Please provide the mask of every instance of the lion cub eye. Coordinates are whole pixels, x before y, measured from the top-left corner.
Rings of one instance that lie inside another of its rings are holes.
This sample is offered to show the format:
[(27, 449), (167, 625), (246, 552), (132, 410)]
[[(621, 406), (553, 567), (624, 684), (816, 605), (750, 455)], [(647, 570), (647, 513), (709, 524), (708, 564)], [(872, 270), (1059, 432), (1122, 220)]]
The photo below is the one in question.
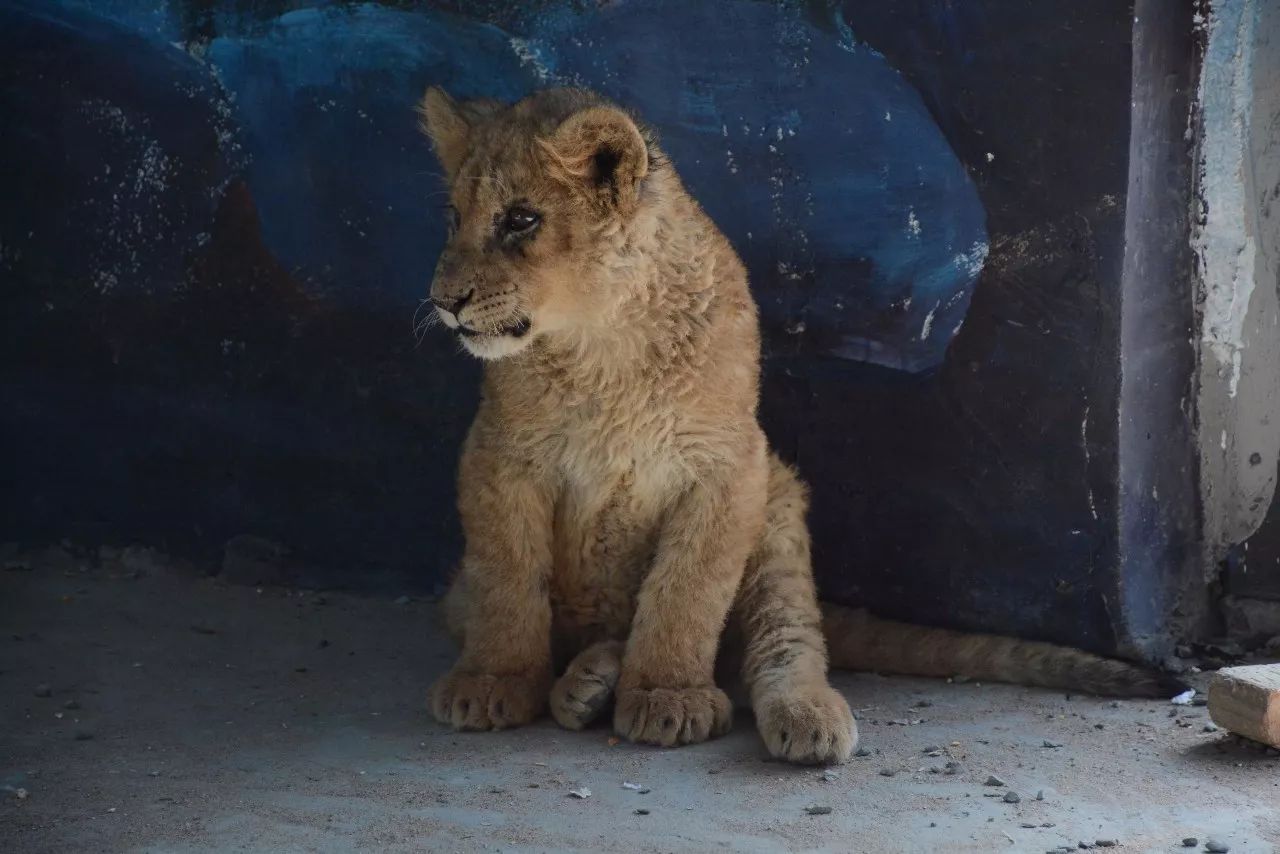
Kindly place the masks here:
[(501, 231), (508, 235), (519, 235), (531, 232), (541, 222), (541, 216), (536, 212), (521, 206), (515, 206), (507, 210), (501, 221)]

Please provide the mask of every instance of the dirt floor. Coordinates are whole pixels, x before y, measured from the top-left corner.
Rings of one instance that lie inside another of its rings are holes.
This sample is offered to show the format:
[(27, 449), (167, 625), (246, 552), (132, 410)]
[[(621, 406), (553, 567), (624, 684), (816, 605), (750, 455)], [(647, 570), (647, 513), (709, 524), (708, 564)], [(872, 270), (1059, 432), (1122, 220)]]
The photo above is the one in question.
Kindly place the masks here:
[(1204, 851), (1211, 838), (1240, 853), (1280, 849), (1280, 759), (1210, 730), (1205, 708), (1159, 701), (1121, 702), (1001, 686), (841, 674), (835, 680), (858, 711), (865, 755), (829, 772), (769, 762), (747, 716), (730, 736), (709, 744), (672, 751), (613, 743), (607, 729), (572, 734), (547, 723), (500, 734), (455, 734), (437, 725), (422, 711), (426, 687), (452, 660), (432, 602), (224, 584), (137, 550), (101, 563), (57, 551), (6, 560), (0, 582), (0, 851), (680, 851), (1037, 852), (1100, 845), (1111, 840), (1122, 851)]

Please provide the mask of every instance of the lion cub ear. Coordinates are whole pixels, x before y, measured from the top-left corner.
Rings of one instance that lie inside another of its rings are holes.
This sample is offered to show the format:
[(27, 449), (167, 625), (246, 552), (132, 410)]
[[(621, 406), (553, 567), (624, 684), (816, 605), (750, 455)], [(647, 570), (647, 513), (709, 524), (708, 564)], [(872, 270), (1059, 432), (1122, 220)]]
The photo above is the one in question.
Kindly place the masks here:
[(635, 122), (623, 111), (610, 107), (592, 107), (577, 112), (561, 123), (551, 137), (540, 141), (543, 148), (550, 156), (552, 170), (563, 181), (584, 192), (589, 200), (603, 212), (614, 211), (625, 216), (633, 212), (638, 201), (641, 182), (648, 172), (649, 161), (646, 143)]
[(457, 102), (438, 86), (431, 86), (426, 92), (417, 109), (421, 128), (431, 140), (437, 156), (444, 170), (447, 179), (452, 180), (466, 155), (473, 129), (486, 118), (502, 109), (503, 105), (499, 102), (487, 99), (479, 99)]

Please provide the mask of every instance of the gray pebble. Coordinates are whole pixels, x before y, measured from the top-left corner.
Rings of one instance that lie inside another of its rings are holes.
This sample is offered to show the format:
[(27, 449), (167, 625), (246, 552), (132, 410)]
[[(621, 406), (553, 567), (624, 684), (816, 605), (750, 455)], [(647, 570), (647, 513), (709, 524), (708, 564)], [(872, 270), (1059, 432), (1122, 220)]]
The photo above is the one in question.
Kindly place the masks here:
[(92, 740), (94, 738), (94, 734), (90, 731), (86, 730), (77, 730), (74, 735), (75, 740), (82, 741)]
[(1014, 804), (1018, 803), (1022, 800), (1016, 791), (1009, 791), (1004, 796), (1003, 800), (1007, 803)]
[(880, 770), (879, 775), (886, 777), (893, 777), (897, 772), (893, 769), (886, 768)]
[(946, 775), (953, 775), (957, 774), (961, 767), (959, 761), (948, 761), (943, 772)]
[(52, 694), (52, 690), (50, 685), (42, 683), (35, 686), (34, 691), (34, 696), (42, 698), (49, 698)]
[(1046, 739), (1042, 741), (1042, 746), (1045, 748), (1055, 749), (1063, 747), (1063, 744)]
[(1006, 785), (1002, 779), (990, 774), (984, 783), (987, 786), (1004, 786)]
[(832, 813), (832, 808), (828, 806), (822, 806), (814, 805), (806, 808), (805, 810), (808, 815), (826, 815)]
[(1187, 837), (1182, 840), (1182, 846), (1191, 848), (1198, 847), (1200, 841), (1195, 837)]
[(1113, 839), (1098, 839), (1094, 841), (1096, 846), (1106, 848), (1114, 847), (1117, 845), (1117, 841)]
[(857, 757), (866, 757), (872, 755), (872, 752), (870, 748), (864, 746), (857, 748), (854, 755)]
[(936, 745), (929, 745), (922, 748), (921, 752), (927, 754), (936, 753), (940, 752), (942, 748)]
[(410, 604), (412, 600), (406, 595), (401, 595), (393, 601), (393, 604), (404, 606)]
[(1208, 839), (1205, 844), (1205, 850), (1211, 854), (1225, 854), (1230, 851), (1230, 846), (1223, 842), (1212, 839)]
[(81, 708), (80, 704), (76, 700), (72, 699), (67, 701), (63, 704), (63, 708), (69, 710), (77, 710)]
[(1034, 829), (1039, 826), (1033, 823), (1023, 822), (1019, 826), (1024, 829)]
[(650, 810), (645, 808), (638, 808), (633, 811), (635, 815), (645, 816), (650, 814)]
[(1220, 729), (1218, 726), (1212, 723), (1208, 723), (1203, 726), (1202, 731), (1206, 733), (1211, 733), (1216, 732)]
[(1036, 801), (1044, 801), (1044, 794), (1043, 790), (1038, 790), (1035, 797)]

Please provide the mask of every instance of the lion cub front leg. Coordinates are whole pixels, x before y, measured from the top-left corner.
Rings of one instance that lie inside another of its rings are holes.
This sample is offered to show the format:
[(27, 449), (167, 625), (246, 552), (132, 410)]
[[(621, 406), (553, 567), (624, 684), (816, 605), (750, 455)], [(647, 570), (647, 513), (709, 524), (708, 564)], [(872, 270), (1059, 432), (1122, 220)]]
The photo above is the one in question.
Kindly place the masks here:
[(459, 481), (459, 505), (466, 541), (460, 583), (466, 587), (464, 647), (454, 668), (431, 687), (429, 704), (437, 720), (463, 730), (503, 729), (530, 722), (545, 709), (552, 675), (548, 581), (551, 564), (552, 499), (548, 488), (521, 463), (507, 462), (470, 442), (463, 456)]
[(670, 511), (650, 573), (642, 584), (617, 686), (614, 731), (632, 741), (667, 746), (696, 743), (726, 733), (731, 727), (732, 705), (725, 692), (714, 684), (713, 672), (719, 640), (763, 512), (763, 485), (749, 472), (718, 480), (708, 478), (692, 486)]

